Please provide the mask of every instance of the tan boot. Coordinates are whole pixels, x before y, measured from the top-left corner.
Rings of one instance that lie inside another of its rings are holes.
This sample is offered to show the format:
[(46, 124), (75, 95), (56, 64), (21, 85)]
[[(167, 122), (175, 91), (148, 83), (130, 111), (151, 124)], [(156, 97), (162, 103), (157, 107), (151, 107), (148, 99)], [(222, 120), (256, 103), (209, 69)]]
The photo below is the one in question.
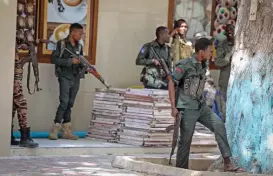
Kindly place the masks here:
[(78, 136), (73, 135), (72, 132), (72, 126), (70, 122), (68, 123), (64, 123), (63, 125), (63, 129), (62, 138), (64, 139), (77, 140), (78, 138)]
[(51, 128), (50, 133), (48, 138), (51, 140), (57, 140), (58, 138), (58, 134), (59, 132), (62, 128), (60, 124), (58, 123), (54, 124), (53, 124)]

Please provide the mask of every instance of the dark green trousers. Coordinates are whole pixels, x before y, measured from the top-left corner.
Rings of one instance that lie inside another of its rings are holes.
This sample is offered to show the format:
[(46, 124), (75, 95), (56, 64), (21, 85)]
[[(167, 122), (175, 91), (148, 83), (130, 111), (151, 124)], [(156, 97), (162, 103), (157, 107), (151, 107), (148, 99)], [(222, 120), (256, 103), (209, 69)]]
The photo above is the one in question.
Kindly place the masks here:
[(75, 99), (79, 89), (80, 83), (80, 79), (68, 79), (64, 77), (59, 77), (58, 79), (59, 85), (59, 89), (60, 93), (59, 98), (60, 103), (56, 113), (56, 117), (55, 118), (54, 123), (61, 123), (63, 119), (63, 123), (66, 123), (71, 122), (71, 108), (73, 107)]
[(205, 104), (203, 104), (200, 109), (196, 110), (188, 109), (180, 109), (181, 122), (180, 127), (180, 139), (178, 143), (177, 158), (176, 163), (176, 167), (187, 169), (188, 169), (189, 162), (190, 146), (191, 148), (192, 137), (194, 133), (195, 129), (196, 122), (200, 122), (202, 124), (210, 130), (215, 133), (215, 137), (221, 152), (223, 158), (231, 157), (231, 153), (227, 138), (225, 126), (224, 124), (212, 110)]

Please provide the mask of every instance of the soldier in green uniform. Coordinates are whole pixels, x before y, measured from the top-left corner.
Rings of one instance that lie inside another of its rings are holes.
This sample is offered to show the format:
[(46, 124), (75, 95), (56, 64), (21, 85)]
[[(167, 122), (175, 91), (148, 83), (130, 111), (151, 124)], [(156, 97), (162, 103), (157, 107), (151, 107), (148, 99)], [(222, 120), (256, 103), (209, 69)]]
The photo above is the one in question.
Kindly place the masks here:
[[(172, 116), (177, 118), (178, 114), (181, 118), (180, 129), (180, 139), (177, 154), (177, 158), (176, 167), (188, 169), (190, 148), (193, 134), (195, 129), (196, 122), (199, 122), (215, 133), (216, 140), (219, 146), (222, 156), (224, 159), (224, 167), (225, 171), (232, 172), (242, 171), (241, 169), (234, 166), (230, 158), (231, 154), (230, 148), (227, 139), (225, 125), (217, 116), (206, 104), (203, 97), (203, 92), (205, 81), (205, 75), (207, 67), (206, 60), (212, 56), (212, 41), (206, 38), (199, 38), (195, 44), (195, 54), (190, 58), (181, 61), (177, 63), (172, 75), (173, 79), (169, 81), (169, 92), (172, 109)], [(177, 89), (175, 90), (176, 85)]]
[(139, 53), (136, 60), (136, 65), (140, 65), (144, 67), (141, 73), (141, 82), (143, 82), (145, 88), (156, 89), (168, 89), (168, 83), (167, 76), (164, 72), (158, 60), (155, 55), (151, 50), (153, 48), (156, 53), (164, 60), (170, 70), (171, 70), (172, 64), (172, 59), (170, 53), (170, 47), (165, 44), (170, 42), (170, 37), (168, 28), (163, 26), (161, 26), (156, 29), (156, 40), (146, 44), (144, 44)]
[(215, 65), (219, 67), (220, 67), (220, 74), (218, 83), (222, 97), (221, 102), (221, 112), (223, 116), (223, 120), (225, 123), (226, 117), (226, 109), (227, 91), (228, 83), (230, 75), (231, 67), (231, 61), (233, 53), (232, 51), (234, 44), (234, 31), (235, 27), (232, 25), (228, 24), (226, 27), (226, 33), (227, 37), (226, 40), (219, 42), (216, 49)]
[(83, 32), (83, 26), (77, 23), (75, 23), (70, 25), (70, 33), (68, 37), (63, 40), (58, 41), (56, 49), (52, 55), (52, 63), (55, 64), (56, 71), (56, 75), (58, 78), (60, 95), (59, 96), (60, 104), (57, 110), (54, 122), (50, 132), (49, 139), (54, 140), (58, 139), (58, 132), (62, 129), (62, 138), (74, 140), (78, 139), (78, 137), (72, 134), (71, 119), (71, 108), (73, 107), (76, 96), (80, 86), (80, 79), (84, 77), (85, 70), (84, 66), (80, 63), (79, 59), (71, 57), (71, 54), (67, 51), (63, 49), (66, 48), (72, 52), (77, 55), (83, 55), (83, 50), (82, 45), (78, 42), (81, 40)]

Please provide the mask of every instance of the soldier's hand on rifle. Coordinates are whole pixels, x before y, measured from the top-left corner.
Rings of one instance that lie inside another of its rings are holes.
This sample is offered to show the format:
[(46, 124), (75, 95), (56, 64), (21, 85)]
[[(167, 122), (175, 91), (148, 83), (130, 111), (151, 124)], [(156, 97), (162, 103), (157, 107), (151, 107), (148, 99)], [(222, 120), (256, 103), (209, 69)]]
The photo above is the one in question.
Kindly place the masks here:
[(154, 64), (156, 65), (160, 65), (159, 61), (157, 59), (153, 59)]
[(79, 64), (80, 62), (78, 58), (72, 58), (72, 63), (75, 64)]
[(178, 108), (172, 107), (172, 112), (171, 113), (172, 117), (177, 118), (178, 117), (178, 113), (179, 113), (177, 109)]

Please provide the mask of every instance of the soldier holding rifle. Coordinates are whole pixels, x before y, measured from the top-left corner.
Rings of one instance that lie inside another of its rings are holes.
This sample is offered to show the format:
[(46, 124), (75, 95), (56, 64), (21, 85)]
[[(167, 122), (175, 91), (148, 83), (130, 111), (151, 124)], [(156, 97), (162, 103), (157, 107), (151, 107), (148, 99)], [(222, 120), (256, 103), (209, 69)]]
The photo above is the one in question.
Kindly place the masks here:
[(56, 76), (58, 77), (60, 96), (59, 94), (59, 99), (60, 103), (55, 116), (54, 123), (50, 131), (49, 139), (54, 140), (58, 140), (58, 132), (62, 130), (62, 138), (75, 140), (79, 137), (72, 134), (71, 113), (71, 108), (73, 107), (75, 99), (79, 89), (80, 85), (80, 79), (84, 78), (85, 70), (84, 66), (80, 62), (78, 58), (72, 56), (68, 51), (64, 50), (65, 47), (70, 50), (73, 54), (78, 55), (83, 55), (83, 48), (79, 41), (81, 40), (83, 32), (83, 26), (77, 23), (75, 23), (70, 25), (70, 32), (68, 37), (60, 41), (58, 41), (56, 49), (52, 54), (52, 62), (55, 66)]
[(140, 77), (141, 82), (143, 82), (145, 88), (150, 89), (163, 89), (167, 90), (168, 80), (168, 76), (164, 70), (162, 64), (160, 63), (165, 63), (168, 68), (168, 70), (171, 70), (172, 64), (172, 59), (170, 53), (170, 47), (165, 44), (170, 42), (170, 37), (168, 28), (163, 26), (161, 26), (156, 29), (156, 40), (153, 41), (146, 44), (144, 44), (139, 53), (136, 60), (136, 65), (140, 65), (144, 67), (141, 73), (141, 79)]

